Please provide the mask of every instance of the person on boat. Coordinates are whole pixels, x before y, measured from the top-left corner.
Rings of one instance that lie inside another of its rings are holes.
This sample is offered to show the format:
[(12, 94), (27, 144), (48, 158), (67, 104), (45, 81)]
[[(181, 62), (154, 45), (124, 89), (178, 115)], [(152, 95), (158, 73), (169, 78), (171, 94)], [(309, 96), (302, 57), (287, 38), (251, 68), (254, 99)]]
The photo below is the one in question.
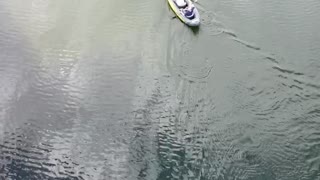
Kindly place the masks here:
[(193, 19), (195, 15), (194, 7), (188, 7), (183, 10), (184, 14), (185, 17), (189, 19)]
[(195, 14), (194, 9), (193, 5), (192, 7), (188, 2), (185, 1), (187, 0), (175, 0), (176, 5), (179, 7), (186, 18), (191, 19), (193, 18)]

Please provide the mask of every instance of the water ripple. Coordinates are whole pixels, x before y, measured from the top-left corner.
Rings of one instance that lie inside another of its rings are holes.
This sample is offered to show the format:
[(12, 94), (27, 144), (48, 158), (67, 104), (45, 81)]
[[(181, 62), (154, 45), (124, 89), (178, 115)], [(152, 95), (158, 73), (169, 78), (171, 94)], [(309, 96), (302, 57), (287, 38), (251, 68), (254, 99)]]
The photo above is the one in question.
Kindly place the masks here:
[(0, 179), (176, 179), (244, 179), (302, 179), (307, 180), (319, 179), (320, 152), (319, 61), (319, 40), (318, 33), (319, 1), (311, 0), (302, 2), (285, 0), (281, 2), (269, 1), (201, 1), (199, 7), (201, 11), (202, 24), (198, 31), (193, 31), (178, 21), (168, 18), (167, 3), (163, 1), (141, 1), (129, 2), (112, 0), (108, 1), (94, 0), (89, 2), (38, 0), (20, 2), (0, 0), (0, 77)]

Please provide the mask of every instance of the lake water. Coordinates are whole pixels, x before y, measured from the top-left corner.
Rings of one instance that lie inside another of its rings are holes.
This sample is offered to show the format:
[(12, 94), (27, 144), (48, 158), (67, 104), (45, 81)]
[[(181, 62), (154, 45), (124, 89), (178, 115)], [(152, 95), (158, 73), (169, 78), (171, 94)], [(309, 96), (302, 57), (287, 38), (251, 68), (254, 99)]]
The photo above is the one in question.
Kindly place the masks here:
[(298, 180), (320, 180), (320, 1), (316, 0), (223, 0), (199, 0), (197, 4), (201, 17), (201, 28), (191, 29), (176, 19), (165, 0), (152, 1), (144, 0), (131, 1), (119, 0), (0, 0), (0, 179), (11, 180), (55, 179), (116, 180)]

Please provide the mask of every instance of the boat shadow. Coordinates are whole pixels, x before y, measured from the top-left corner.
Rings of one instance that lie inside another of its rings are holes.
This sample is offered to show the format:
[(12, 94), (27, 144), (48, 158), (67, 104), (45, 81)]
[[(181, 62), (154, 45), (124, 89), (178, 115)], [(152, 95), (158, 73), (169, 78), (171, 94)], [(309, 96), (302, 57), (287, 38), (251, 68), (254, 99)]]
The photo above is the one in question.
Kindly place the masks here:
[(191, 26), (190, 28), (194, 35), (198, 35), (199, 34), (200, 26)]

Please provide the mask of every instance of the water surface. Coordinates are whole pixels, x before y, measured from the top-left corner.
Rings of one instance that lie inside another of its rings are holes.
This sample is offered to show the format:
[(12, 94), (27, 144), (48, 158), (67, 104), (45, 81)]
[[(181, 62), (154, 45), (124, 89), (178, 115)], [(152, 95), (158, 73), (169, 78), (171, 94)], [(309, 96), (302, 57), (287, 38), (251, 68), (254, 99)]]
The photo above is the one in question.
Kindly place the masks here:
[(163, 179), (204, 180), (313, 180), (320, 179), (320, 16), (320, 2), (316, 0), (253, 1), (227, 0), (199, 0), (197, 6), (201, 12), (202, 23), (199, 29), (190, 29), (179, 21), (169, 9), (166, 1), (152, 1), (96, 0), (86, 1), (64, 0), (0, 0), (0, 179), (17, 180), (35, 179), (142, 180)]

